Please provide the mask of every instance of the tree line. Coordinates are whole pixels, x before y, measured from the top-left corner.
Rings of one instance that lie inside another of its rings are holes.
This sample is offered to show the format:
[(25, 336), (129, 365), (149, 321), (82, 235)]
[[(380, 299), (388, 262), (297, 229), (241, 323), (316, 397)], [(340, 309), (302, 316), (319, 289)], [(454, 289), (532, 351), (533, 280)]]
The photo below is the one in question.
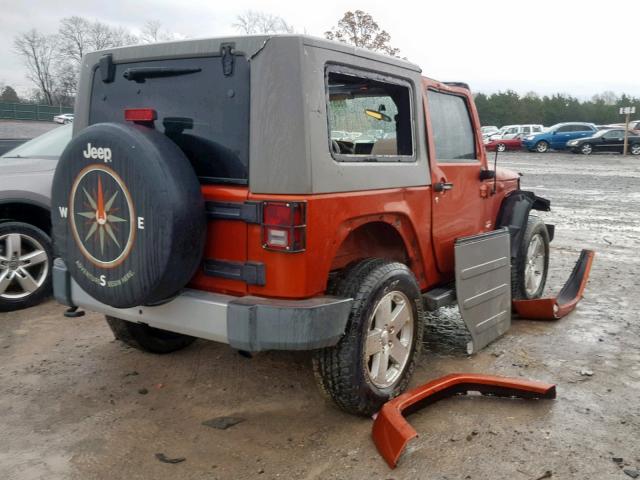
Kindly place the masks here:
[(589, 100), (581, 100), (566, 94), (556, 94), (541, 97), (532, 91), (522, 96), (513, 91), (509, 91), (490, 94), (479, 93), (475, 95), (475, 102), (482, 125), (490, 125), (501, 126), (515, 124), (539, 124), (550, 126), (560, 122), (575, 121), (592, 122), (596, 124), (604, 124), (619, 123), (625, 120), (619, 114), (619, 108), (625, 106), (640, 105), (640, 98), (623, 94), (619, 96), (610, 91), (595, 95)]

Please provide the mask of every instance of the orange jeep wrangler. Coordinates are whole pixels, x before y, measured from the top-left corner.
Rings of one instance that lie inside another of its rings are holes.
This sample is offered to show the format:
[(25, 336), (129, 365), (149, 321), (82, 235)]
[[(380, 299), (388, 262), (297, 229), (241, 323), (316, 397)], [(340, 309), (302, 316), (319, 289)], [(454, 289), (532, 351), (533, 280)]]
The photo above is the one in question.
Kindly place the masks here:
[(510, 328), (512, 298), (539, 298), (545, 285), (552, 228), (529, 214), (531, 210), (549, 210), (549, 202), (519, 188), (519, 174), (488, 168), (478, 117), (469, 88), (463, 83), (443, 83), (422, 76), (420, 68), (406, 61), (316, 38), (292, 35), (217, 38), (121, 48), (88, 54), (83, 60), (72, 140), (62, 155), (53, 180), (52, 213), (56, 258), (53, 281), (56, 298), (74, 313), (80, 307), (104, 314), (117, 339), (152, 353), (167, 353), (187, 346), (197, 338), (223, 342), (241, 351), (313, 350), (313, 364), (321, 388), (345, 411), (369, 415), (406, 388), (421, 351), (425, 311), (456, 302), (472, 337), (469, 352), (478, 350)]

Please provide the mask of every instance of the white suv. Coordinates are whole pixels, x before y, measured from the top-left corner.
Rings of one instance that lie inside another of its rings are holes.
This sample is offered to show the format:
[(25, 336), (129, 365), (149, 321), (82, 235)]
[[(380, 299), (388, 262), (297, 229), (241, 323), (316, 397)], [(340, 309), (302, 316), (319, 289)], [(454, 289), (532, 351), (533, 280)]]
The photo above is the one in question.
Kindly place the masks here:
[(542, 133), (544, 130), (544, 126), (537, 124), (528, 124), (524, 125), (511, 125), (503, 126), (498, 133), (490, 137), (491, 140), (504, 139), (511, 139), (525, 136), (533, 134)]

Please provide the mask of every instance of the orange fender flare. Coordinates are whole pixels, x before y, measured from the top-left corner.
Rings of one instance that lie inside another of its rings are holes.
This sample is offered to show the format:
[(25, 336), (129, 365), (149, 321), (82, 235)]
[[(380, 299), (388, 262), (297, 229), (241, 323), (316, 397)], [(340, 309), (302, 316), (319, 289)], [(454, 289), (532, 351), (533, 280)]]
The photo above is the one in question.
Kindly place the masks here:
[(572, 311), (583, 296), (584, 290), (586, 286), (595, 254), (594, 250), (585, 250), (581, 252), (579, 259), (576, 263), (569, 278), (557, 296), (530, 300), (516, 300), (512, 301), (513, 308), (520, 317), (528, 319), (545, 320), (554, 320), (562, 318)]
[(477, 391), (485, 395), (507, 397), (552, 399), (556, 397), (556, 385), (513, 378), (476, 374), (451, 374), (431, 381), (424, 385), (411, 390), (385, 403), (375, 418), (372, 431), (372, 437), (378, 451), (392, 469), (396, 467), (399, 458), (407, 443), (419, 435), (405, 419), (404, 415), (444, 398), (450, 397), (457, 394), (465, 394), (470, 391)]

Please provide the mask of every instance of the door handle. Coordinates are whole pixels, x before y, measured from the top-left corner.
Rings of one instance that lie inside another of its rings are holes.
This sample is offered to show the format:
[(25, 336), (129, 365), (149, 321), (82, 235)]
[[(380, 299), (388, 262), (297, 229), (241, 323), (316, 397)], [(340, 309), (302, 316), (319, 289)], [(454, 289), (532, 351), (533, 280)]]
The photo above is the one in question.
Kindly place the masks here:
[(438, 182), (434, 184), (434, 191), (437, 192), (442, 192), (448, 190), (452, 190), (454, 185), (452, 184), (454, 183), (444, 182)]

